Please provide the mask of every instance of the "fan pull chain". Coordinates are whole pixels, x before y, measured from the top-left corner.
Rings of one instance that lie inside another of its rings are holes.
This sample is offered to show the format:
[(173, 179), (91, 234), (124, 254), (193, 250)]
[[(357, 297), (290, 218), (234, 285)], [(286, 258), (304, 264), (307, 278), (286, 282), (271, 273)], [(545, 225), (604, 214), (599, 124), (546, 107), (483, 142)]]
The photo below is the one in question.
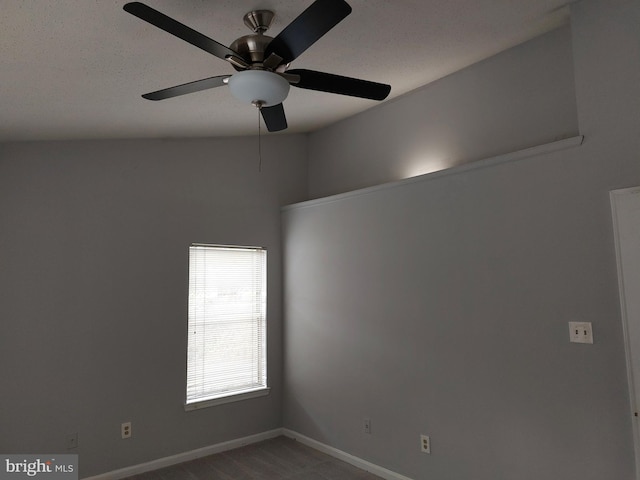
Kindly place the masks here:
[(258, 169), (260, 173), (261, 171), (262, 160), (261, 147), (261, 112), (260, 108), (257, 108), (258, 114), (258, 144), (259, 162)]

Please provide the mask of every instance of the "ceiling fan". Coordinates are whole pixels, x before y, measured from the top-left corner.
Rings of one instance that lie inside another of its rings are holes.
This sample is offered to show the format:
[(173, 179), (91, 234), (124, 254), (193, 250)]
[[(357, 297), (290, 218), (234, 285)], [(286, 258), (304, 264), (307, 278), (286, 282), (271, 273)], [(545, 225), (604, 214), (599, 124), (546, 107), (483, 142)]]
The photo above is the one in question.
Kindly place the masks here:
[(215, 76), (167, 88), (142, 95), (147, 100), (162, 100), (221, 86), (228, 85), (232, 95), (259, 108), (267, 128), (271, 132), (287, 129), (287, 121), (282, 103), (288, 94), (290, 85), (300, 88), (383, 101), (391, 91), (389, 85), (305, 69), (289, 69), (290, 63), (317, 41), (326, 33), (351, 13), (352, 9), (344, 0), (316, 0), (274, 38), (265, 35), (273, 20), (274, 12), (267, 10), (251, 11), (244, 16), (244, 23), (254, 33), (238, 38), (227, 47), (156, 10), (140, 2), (131, 2), (124, 5), (125, 11), (209, 53), (230, 63), (237, 72), (232, 75)]

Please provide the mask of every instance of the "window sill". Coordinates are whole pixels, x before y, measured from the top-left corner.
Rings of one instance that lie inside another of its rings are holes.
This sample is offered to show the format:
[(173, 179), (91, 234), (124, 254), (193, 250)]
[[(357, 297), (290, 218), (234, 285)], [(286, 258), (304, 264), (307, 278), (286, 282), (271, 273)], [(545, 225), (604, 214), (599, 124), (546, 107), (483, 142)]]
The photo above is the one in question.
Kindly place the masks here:
[(191, 411), (214, 406), (260, 397), (269, 395), (270, 391), (270, 387), (245, 392), (211, 399), (187, 404), (184, 405), (185, 411)]

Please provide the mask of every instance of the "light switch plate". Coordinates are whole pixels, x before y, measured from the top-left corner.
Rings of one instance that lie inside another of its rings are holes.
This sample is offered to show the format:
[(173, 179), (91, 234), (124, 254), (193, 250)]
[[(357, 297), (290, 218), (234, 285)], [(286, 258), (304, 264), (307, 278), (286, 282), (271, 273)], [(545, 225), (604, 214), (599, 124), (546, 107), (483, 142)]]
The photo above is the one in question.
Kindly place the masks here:
[(578, 343), (593, 344), (593, 335), (592, 326), (591, 322), (569, 322), (570, 342), (574, 343)]

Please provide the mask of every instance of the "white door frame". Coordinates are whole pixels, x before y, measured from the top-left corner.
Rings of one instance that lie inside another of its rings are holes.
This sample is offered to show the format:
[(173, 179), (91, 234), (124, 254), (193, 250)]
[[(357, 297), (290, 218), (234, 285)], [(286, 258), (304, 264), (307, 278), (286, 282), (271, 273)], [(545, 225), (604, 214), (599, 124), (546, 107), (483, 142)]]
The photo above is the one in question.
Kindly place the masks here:
[[(631, 251), (628, 239), (622, 238), (621, 229), (629, 219), (624, 217), (621, 207), (621, 202), (630, 200), (636, 202), (639, 213), (637, 218), (640, 218), (640, 187), (635, 187), (611, 191), (610, 195), (616, 255), (621, 312), (625, 346), (630, 403), (633, 430), (636, 473), (636, 479), (640, 480), (640, 433), (639, 429), (640, 413), (640, 408), (637, 403), (636, 386), (640, 386), (640, 370), (634, 373), (634, 364), (640, 365), (640, 361), (634, 362), (634, 357), (640, 356), (640, 349), (636, 346), (635, 351), (632, 346), (640, 333), (640, 294), (629, 295), (630, 288), (628, 280), (625, 283), (625, 266), (628, 277), (629, 267), (640, 263), (640, 249)], [(639, 226), (636, 240), (640, 243), (640, 226)], [(633, 260), (633, 265), (630, 265), (630, 260)]]

